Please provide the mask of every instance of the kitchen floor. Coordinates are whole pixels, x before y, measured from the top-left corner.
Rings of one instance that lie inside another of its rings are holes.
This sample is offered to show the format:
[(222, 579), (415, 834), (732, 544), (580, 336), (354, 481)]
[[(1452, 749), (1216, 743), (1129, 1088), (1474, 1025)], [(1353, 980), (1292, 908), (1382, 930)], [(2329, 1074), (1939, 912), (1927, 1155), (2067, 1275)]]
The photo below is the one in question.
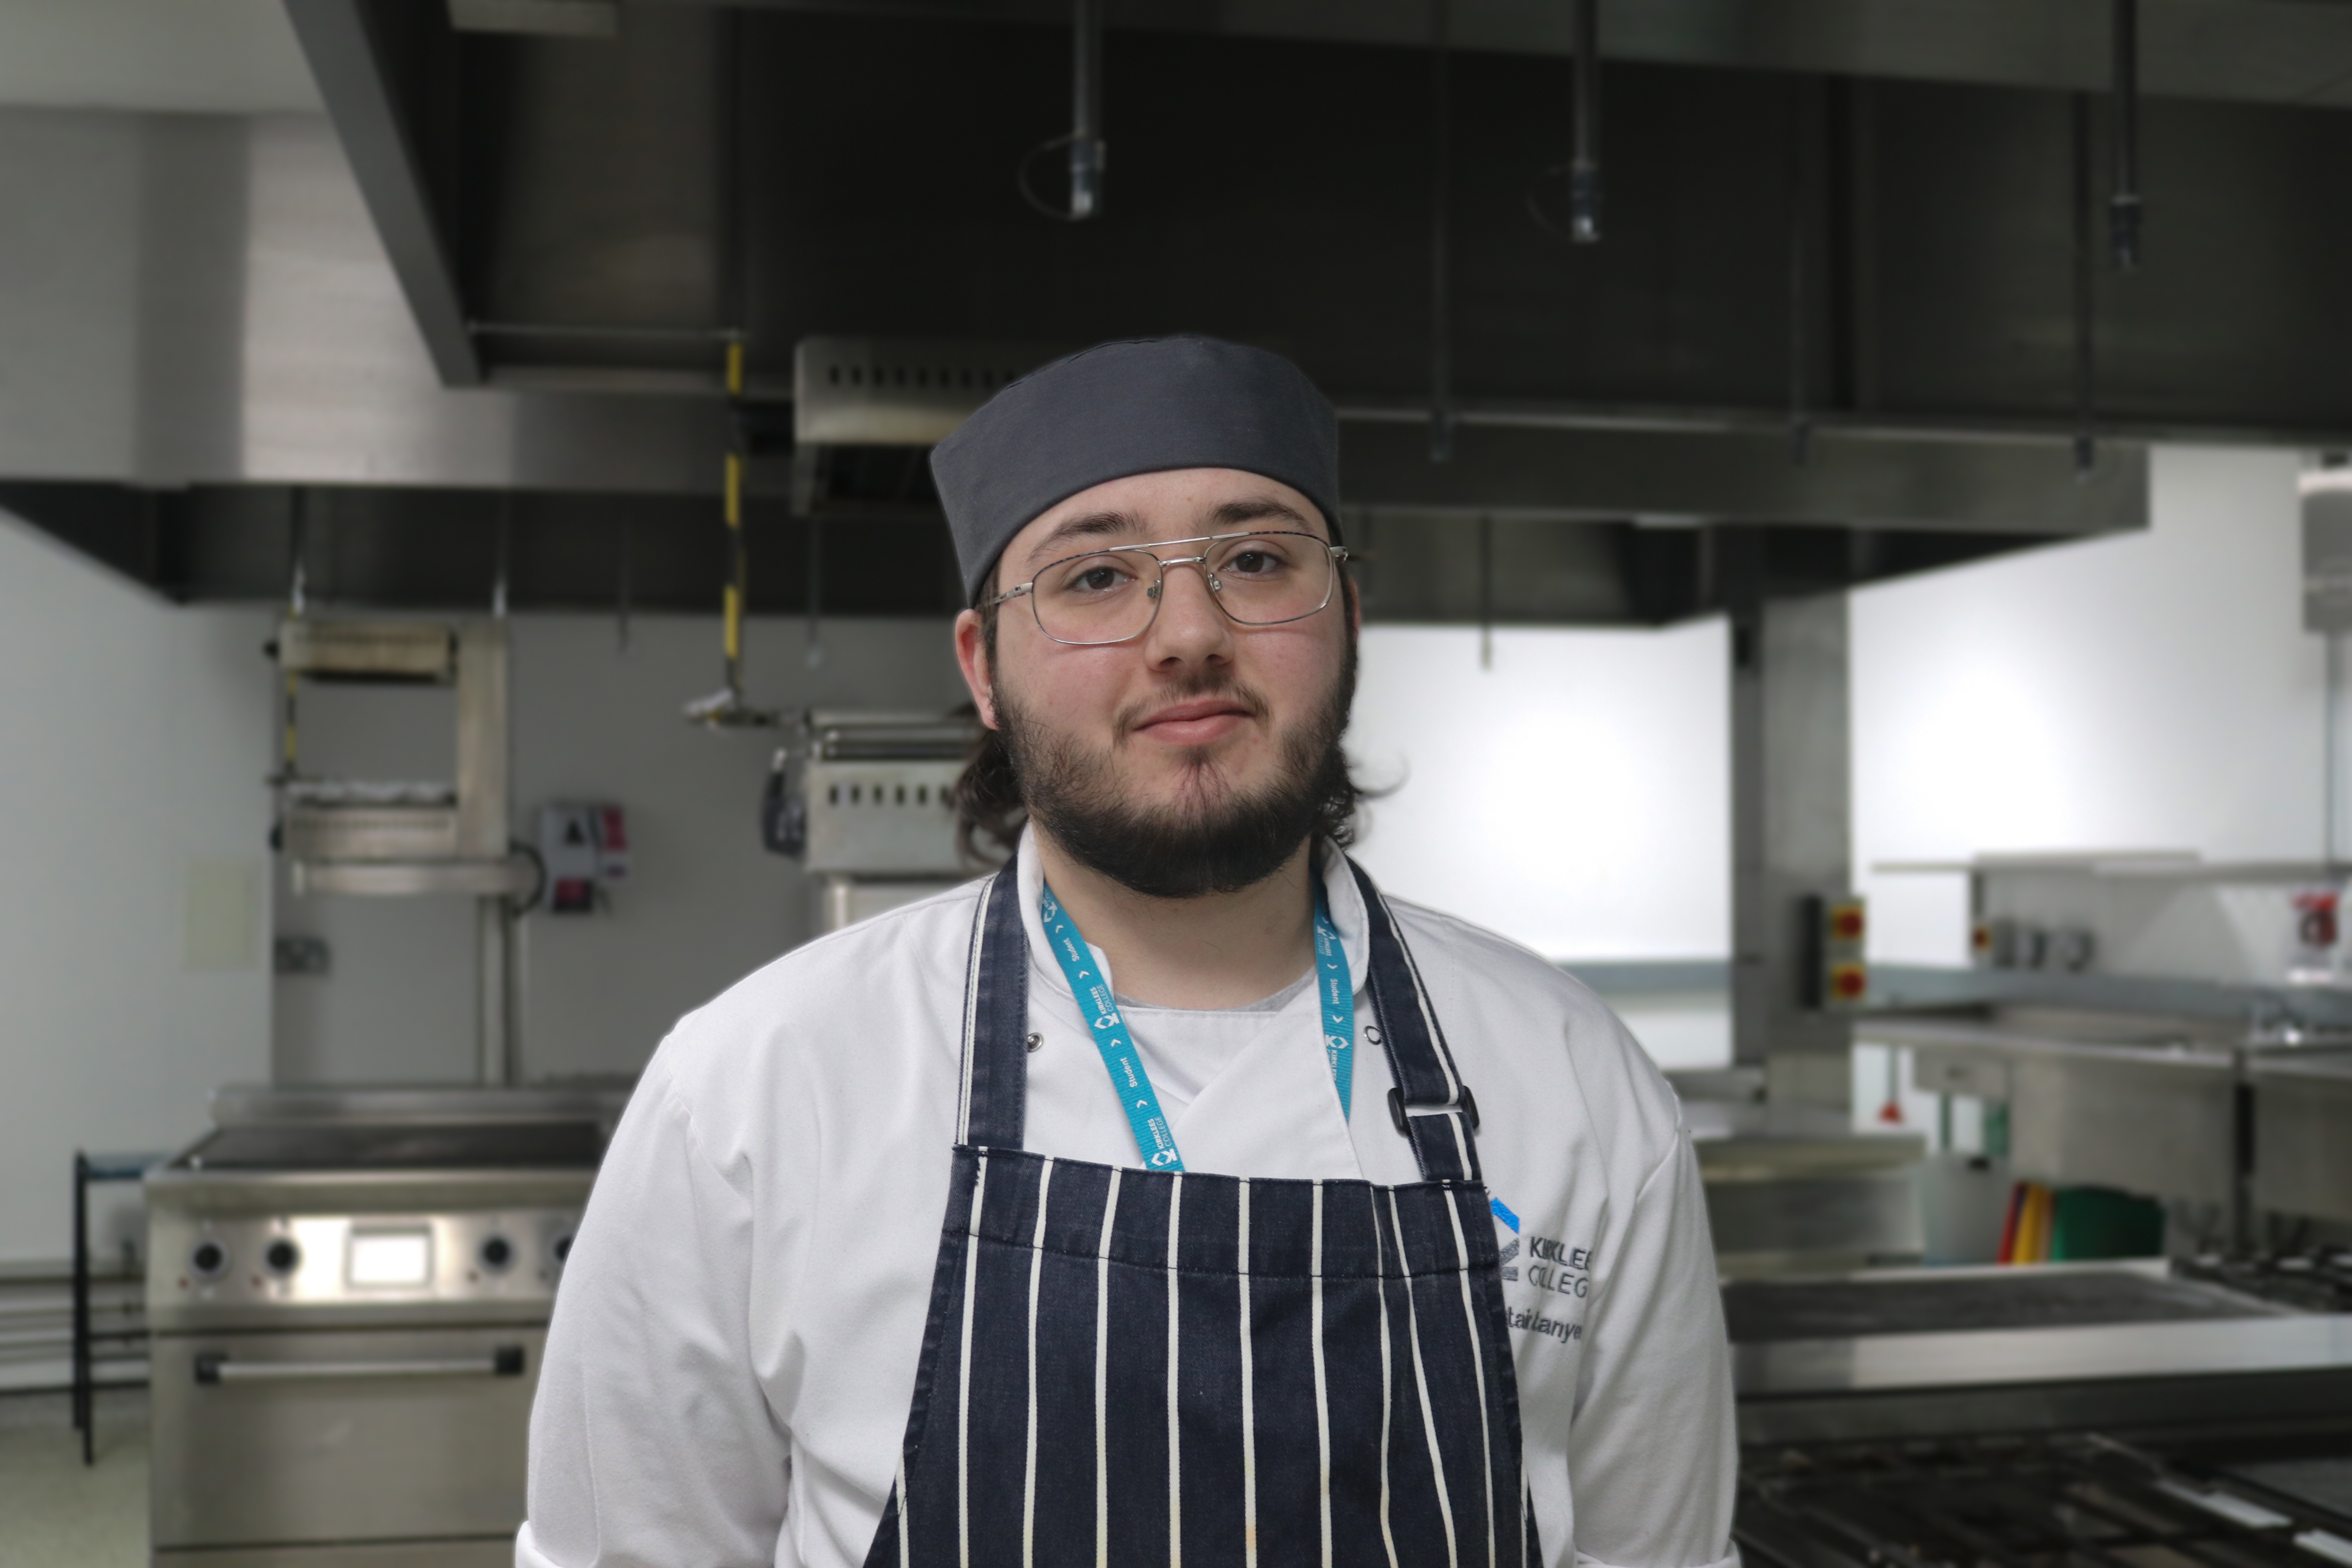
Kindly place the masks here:
[(82, 1466), (79, 1436), (70, 1425), (68, 1396), (62, 1394), (0, 1394), (0, 1568), (146, 1568), (148, 1558), (147, 1462), (147, 1399), (143, 1389), (103, 1392), (99, 1398), (94, 1466)]

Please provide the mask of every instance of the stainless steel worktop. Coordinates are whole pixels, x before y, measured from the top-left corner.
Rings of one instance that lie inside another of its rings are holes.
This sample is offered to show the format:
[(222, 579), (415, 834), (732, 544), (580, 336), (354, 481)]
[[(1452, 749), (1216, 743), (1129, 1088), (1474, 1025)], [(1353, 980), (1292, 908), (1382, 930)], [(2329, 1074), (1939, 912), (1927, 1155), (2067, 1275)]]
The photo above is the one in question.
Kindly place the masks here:
[(445, 1126), (489, 1123), (508, 1128), (541, 1122), (593, 1122), (608, 1139), (629, 1098), (633, 1080), (613, 1077), (564, 1085), (491, 1088), (470, 1085), (301, 1086), (229, 1085), (214, 1091), (209, 1105), (210, 1119), (216, 1128), (269, 1125), (337, 1126), (429, 1123)]
[(1900, 1270), (1826, 1279), (1734, 1283), (1727, 1288), (1743, 1440), (1914, 1436), (2223, 1417), (2232, 1411), (2262, 1415), (2352, 1408), (2352, 1314), (2306, 1313), (2207, 1280), (2177, 1277), (2161, 1260), (2012, 1268)]
[(1946, 1268), (1878, 1271), (1843, 1278), (1729, 1282), (1722, 1289), (1729, 1338), (1741, 1344), (1891, 1335), (1946, 1334), (2090, 1325), (2231, 1320), (2288, 1314), (2297, 1310), (2212, 1279), (2182, 1277), (2158, 1258), (2024, 1268)]
[(1741, 1397), (2155, 1378), (2174, 1379), (2254, 1372), (2352, 1370), (2352, 1315), (2283, 1315), (2233, 1319), (1893, 1334), (1734, 1346), (1735, 1382)]

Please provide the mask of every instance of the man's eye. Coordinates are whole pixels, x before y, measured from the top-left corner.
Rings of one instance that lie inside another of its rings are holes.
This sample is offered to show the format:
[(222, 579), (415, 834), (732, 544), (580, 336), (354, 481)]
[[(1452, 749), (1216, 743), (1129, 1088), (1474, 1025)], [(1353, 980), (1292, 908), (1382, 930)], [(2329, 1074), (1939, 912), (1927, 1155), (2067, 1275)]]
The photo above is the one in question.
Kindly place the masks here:
[(1116, 562), (1097, 560), (1076, 564), (1060, 574), (1056, 591), (1064, 595), (1084, 596), (1106, 595), (1116, 591), (1130, 581), (1131, 574)]
[(1244, 575), (1264, 575), (1281, 571), (1288, 563), (1280, 556), (1266, 550), (1244, 550), (1236, 553), (1227, 564), (1225, 571)]

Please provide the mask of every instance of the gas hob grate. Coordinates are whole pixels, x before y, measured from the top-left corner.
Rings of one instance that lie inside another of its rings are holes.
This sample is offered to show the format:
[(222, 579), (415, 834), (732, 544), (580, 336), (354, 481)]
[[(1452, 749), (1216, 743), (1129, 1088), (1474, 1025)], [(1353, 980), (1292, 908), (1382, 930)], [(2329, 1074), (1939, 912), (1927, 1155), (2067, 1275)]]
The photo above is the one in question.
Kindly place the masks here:
[(1818, 1445), (1745, 1455), (1735, 1536), (1748, 1563), (1783, 1568), (2352, 1568), (2352, 1519), (2314, 1502), (2314, 1488), (2284, 1492), (2225, 1472), (2216, 1480), (2191, 1476), (2141, 1450), (2093, 1434), (2063, 1437), (1947, 1440), (1897, 1444)]

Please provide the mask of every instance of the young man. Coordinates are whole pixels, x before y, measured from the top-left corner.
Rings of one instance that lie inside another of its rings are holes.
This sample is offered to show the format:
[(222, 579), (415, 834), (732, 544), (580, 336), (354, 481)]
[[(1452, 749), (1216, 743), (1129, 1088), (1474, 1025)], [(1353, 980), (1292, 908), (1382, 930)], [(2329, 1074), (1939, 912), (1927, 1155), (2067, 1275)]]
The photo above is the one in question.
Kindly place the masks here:
[(1600, 1564), (1618, 1568), (1727, 1568), (1735, 1458), (1727, 1356), (1697, 1168), (1672, 1093), (1606, 1007), (1542, 959), (1452, 918), (1382, 897), (1343, 854), (1355, 797), (1339, 748), (1352, 690), (1358, 613), (1337, 533), (1336, 419), (1286, 361), (1224, 342), (1182, 338), (1098, 346), (1008, 386), (933, 456), (971, 599), (954, 635), (991, 742), (967, 775), (964, 806), (984, 825), (1026, 813), (1015, 856), (996, 876), (801, 947), (683, 1021), (649, 1066), (604, 1164), (560, 1297), (535, 1411), (524, 1568), (896, 1564)]

